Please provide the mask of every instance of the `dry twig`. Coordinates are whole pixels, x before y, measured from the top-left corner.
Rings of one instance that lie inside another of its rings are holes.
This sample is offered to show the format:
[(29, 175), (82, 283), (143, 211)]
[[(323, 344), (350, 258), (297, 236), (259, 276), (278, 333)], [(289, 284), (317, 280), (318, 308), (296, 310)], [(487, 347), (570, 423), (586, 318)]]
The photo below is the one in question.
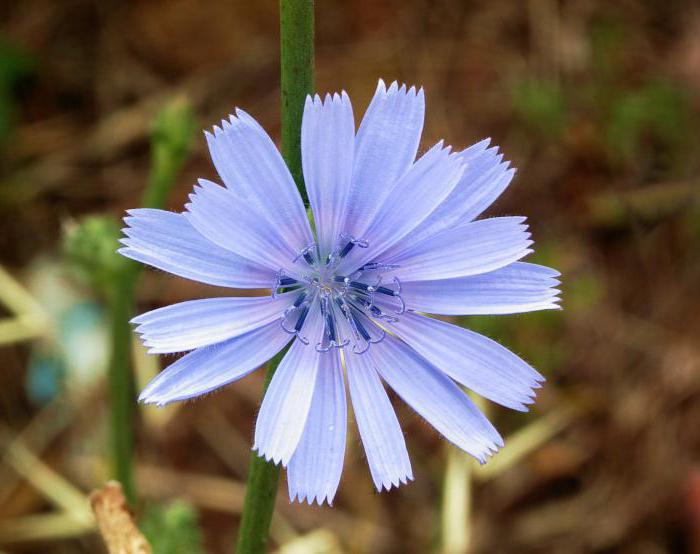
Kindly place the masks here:
[(151, 554), (152, 550), (149, 544), (134, 523), (133, 515), (128, 507), (120, 484), (115, 482), (109, 482), (103, 488), (92, 492), (90, 496), (90, 502), (102, 537), (110, 554)]

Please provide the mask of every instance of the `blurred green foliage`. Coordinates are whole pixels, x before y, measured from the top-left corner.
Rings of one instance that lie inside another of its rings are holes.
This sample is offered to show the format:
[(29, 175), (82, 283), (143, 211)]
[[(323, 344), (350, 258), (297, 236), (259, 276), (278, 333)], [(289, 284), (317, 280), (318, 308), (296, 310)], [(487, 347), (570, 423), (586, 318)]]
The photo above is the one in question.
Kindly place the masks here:
[[(117, 282), (124, 277), (121, 273), (128, 267), (134, 272), (139, 266), (120, 256), (116, 252), (119, 247), (120, 223), (110, 216), (94, 215), (85, 217), (77, 223), (73, 222), (66, 226), (63, 239), (63, 249), (69, 262), (81, 278), (100, 294), (105, 295), (113, 290)], [(162, 207), (169, 192), (182, 166), (187, 159), (192, 145), (196, 121), (190, 104), (182, 99), (177, 99), (165, 105), (156, 116), (152, 129), (152, 168), (142, 205), (146, 207)]]
[(67, 226), (64, 236), (63, 248), (68, 261), (79, 277), (91, 286), (93, 290), (103, 295), (113, 286), (122, 262), (116, 253), (120, 231), (118, 224), (114, 219), (108, 216), (89, 216), (77, 223), (73, 223)]
[(153, 550), (153, 554), (196, 554), (204, 552), (203, 547), (202, 535), (199, 526), (196, 510), (188, 503), (182, 500), (177, 500), (166, 506), (151, 505), (144, 515), (140, 523), (140, 527), (144, 535), (149, 541)]
[(594, 73), (594, 80), (598, 82), (610, 82), (618, 77), (626, 54), (626, 47), (629, 37), (627, 26), (618, 18), (602, 16), (591, 23), (588, 37), (591, 56), (591, 67)]
[(156, 157), (166, 152), (169, 157), (180, 159), (186, 158), (193, 141), (194, 133), (196, 126), (196, 120), (190, 103), (182, 98), (176, 98), (169, 102), (159, 111), (154, 120), (151, 133), (152, 146), (157, 152)]
[(614, 159), (619, 159), (630, 165), (644, 156), (645, 142), (650, 141), (661, 150), (660, 155), (666, 159), (661, 160), (666, 166), (674, 166), (683, 160), (676, 159), (676, 153), (680, 152), (688, 134), (688, 123), (690, 119), (690, 111), (688, 102), (681, 89), (669, 82), (660, 79), (651, 81), (636, 89), (628, 91), (620, 91), (612, 100), (609, 107), (609, 117), (605, 134), (608, 152), (612, 154)]
[[(589, 36), (592, 72), (585, 87), (580, 108), (584, 113), (593, 114), (597, 130), (609, 163), (614, 167), (637, 168), (641, 166), (651, 167), (660, 178), (671, 177), (685, 169), (696, 151), (697, 139), (692, 133), (692, 107), (685, 88), (654, 67), (650, 70), (643, 66), (630, 66), (630, 53), (634, 51), (634, 29), (629, 28), (629, 23), (620, 19), (602, 18), (593, 25)], [(634, 79), (629, 79), (630, 74), (636, 74)]]
[(151, 138), (151, 170), (148, 184), (146, 188), (142, 202), (142, 207), (162, 207), (173, 184), (183, 165), (189, 156), (195, 134), (197, 123), (190, 103), (186, 99), (177, 98), (163, 107), (156, 116), (152, 129)]
[(593, 140), (604, 154), (604, 158), (613, 170), (625, 169), (650, 168), (658, 178), (671, 178), (682, 173), (693, 161), (699, 139), (691, 132), (693, 126), (692, 107), (685, 88), (657, 70), (647, 71), (641, 67), (634, 79), (630, 80), (629, 56), (632, 36), (623, 22), (609, 19), (601, 19), (592, 25), (588, 36), (591, 71), (585, 74), (570, 74), (558, 79), (529, 75), (513, 82), (511, 88), (511, 101), (514, 114), (526, 130), (544, 144), (560, 141), (575, 126), (584, 123), (592, 129)]
[(530, 78), (515, 83), (512, 89), (512, 102), (516, 113), (527, 129), (533, 131), (543, 140), (556, 140), (560, 138), (568, 124), (569, 114), (566, 93), (558, 84), (551, 81)]
[(6, 141), (10, 135), (18, 118), (18, 104), (16, 96), (16, 89), (19, 83), (33, 73), (35, 66), (33, 58), (23, 50), (0, 37), (0, 144)]

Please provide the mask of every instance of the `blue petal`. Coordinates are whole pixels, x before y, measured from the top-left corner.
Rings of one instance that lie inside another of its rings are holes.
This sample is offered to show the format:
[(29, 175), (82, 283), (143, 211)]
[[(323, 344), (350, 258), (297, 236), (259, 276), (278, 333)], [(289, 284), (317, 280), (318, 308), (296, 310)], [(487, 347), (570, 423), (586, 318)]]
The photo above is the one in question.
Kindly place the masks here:
[(331, 506), (342, 474), (346, 437), (347, 411), (343, 371), (338, 353), (331, 351), (323, 355), (311, 406), (303, 435), (289, 463), (287, 476), (290, 499), (311, 504), (315, 501), (320, 505), (327, 501)]
[(523, 217), (499, 217), (472, 222), (453, 229), (449, 229), (425, 239), (407, 249), (402, 255), (380, 261), (398, 264), (400, 267), (392, 272), (402, 281), (437, 280), (469, 276), (496, 270), (518, 260), (533, 251), (528, 248), (532, 243)]
[(347, 94), (343, 91), (341, 95), (326, 96), (324, 104), (318, 94), (313, 98), (307, 97), (303, 119), (301, 137), (302, 161), (305, 185), (313, 212), (320, 253), (323, 258), (332, 252), (341, 232), (345, 217), (352, 175), (355, 131), (352, 107)]
[(458, 154), (459, 158), (466, 166), (462, 177), (446, 199), (417, 227), (399, 243), (386, 253), (386, 257), (395, 257), (413, 244), (437, 233), (471, 221), (496, 199), (512, 180), (515, 170), (509, 168), (509, 163), (501, 163), (502, 155), (498, 155), (497, 147), (486, 149), (489, 139), (476, 144)]
[(228, 190), (204, 179), (200, 179), (194, 193), (190, 195), (190, 203), (186, 204), (187, 211), (185, 215), (194, 228), (211, 241), (219, 246), (266, 267), (276, 270), (285, 268), (292, 272), (292, 263), (299, 253), (285, 238), (286, 225), (274, 226), (250, 205)]
[(276, 370), (262, 402), (255, 429), (254, 449), (267, 460), (286, 466), (293, 454), (302, 435), (310, 408), (318, 371), (328, 353), (319, 353), (314, 346), (318, 341), (312, 337), (320, 337), (322, 323), (318, 306), (314, 303), (303, 329), (310, 338), (308, 346), (296, 339)]
[(501, 437), (485, 416), (479, 410), (468, 397), (454, 382), (415, 353), (410, 347), (393, 337), (387, 336), (385, 340), (377, 345), (373, 352), (381, 376), (398, 395), (447, 439), (482, 463), (503, 444)]
[(393, 408), (385, 390), (378, 376), (374, 361), (371, 355), (377, 344), (364, 354), (359, 355), (351, 353), (345, 356), (349, 388), (355, 417), (367, 458), (374, 485), (378, 491), (387, 490), (413, 479), (411, 466), (403, 434)]
[(461, 177), (464, 167), (459, 156), (454, 154), (450, 155), (450, 148), (443, 148), (442, 143), (438, 143), (414, 164), (407, 171), (393, 187), (376, 213), (369, 227), (361, 237), (369, 242), (368, 248), (353, 250), (341, 267), (340, 271), (349, 271), (369, 261), (379, 259), (383, 251), (397, 243), (430, 214), (449, 194)]
[(383, 81), (380, 80), (374, 96), (359, 127), (355, 144), (355, 160), (346, 226), (346, 231), (357, 237), (361, 237), (370, 224), (374, 214), (399, 178), (406, 172), (415, 159), (423, 127), (425, 105), (423, 89), (417, 91), (412, 87), (408, 90), (394, 82), (387, 90)]
[(295, 293), (286, 293), (274, 299), (269, 296), (261, 297), (235, 297), (213, 298), (188, 301), (160, 308), (143, 314), (133, 319), (132, 323), (139, 324), (135, 331), (140, 334), (145, 346), (150, 348), (149, 353), (168, 353), (185, 351), (217, 343), (244, 334), (281, 318), (284, 311), (296, 298)]
[(509, 314), (548, 309), (558, 309), (559, 290), (555, 288), (559, 283), (558, 272), (543, 266), (521, 262), (517, 262), (491, 272), (460, 278), (429, 281), (402, 282), (402, 296), (408, 308), (420, 312), (447, 315)]
[(282, 349), (289, 341), (291, 337), (281, 329), (277, 321), (243, 335), (214, 345), (198, 349), (184, 356), (163, 371), (147, 385), (138, 398), (142, 402), (163, 405), (175, 401), (187, 399), (207, 393), (243, 377), (256, 369)]
[[(502, 155), (497, 154), (498, 148), (494, 147), (487, 150), (478, 160), (474, 160), (474, 172), (466, 172), (459, 184), (455, 189), (458, 195), (453, 200), (457, 202), (461, 202), (464, 208), (459, 216), (461, 221), (465, 222), (473, 220), (482, 214), (505, 190), (511, 182), (517, 170), (510, 168), (510, 162), (502, 162)], [(467, 155), (466, 149), (463, 153), (464, 159)]]
[(263, 217), (272, 228), (284, 228), (294, 251), (298, 252), (313, 240), (303, 203), (290, 173), (275, 145), (260, 125), (249, 114), (237, 108), (235, 116), (231, 115), (228, 121), (222, 121), (222, 128), (214, 127), (214, 133), (205, 133), (213, 161), (220, 176), (228, 188)]
[(212, 285), (236, 288), (269, 288), (275, 279), (275, 272), (219, 247), (201, 235), (186, 219), (182, 214), (153, 209), (137, 209), (128, 211), (130, 215), (123, 220), (130, 226), (122, 230), (128, 237), (119, 241), (126, 246), (119, 251), (122, 255), (179, 276)]
[(401, 320), (391, 326), (391, 331), (414, 349), (429, 362), (455, 380), (478, 394), (504, 406), (521, 411), (527, 411), (526, 405), (534, 401), (535, 391), (544, 379), (536, 370), (510, 351), (489, 338), (463, 328), (438, 320), (408, 312), (402, 316)]

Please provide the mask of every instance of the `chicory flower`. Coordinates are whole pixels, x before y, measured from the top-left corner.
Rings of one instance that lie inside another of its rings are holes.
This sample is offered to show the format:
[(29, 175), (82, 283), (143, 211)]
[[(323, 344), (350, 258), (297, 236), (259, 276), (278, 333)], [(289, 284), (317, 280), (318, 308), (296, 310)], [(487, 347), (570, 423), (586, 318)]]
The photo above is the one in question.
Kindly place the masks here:
[(440, 142), (416, 159), (424, 120), (424, 90), (380, 83), (356, 133), (351, 103), (346, 93), (306, 98), (301, 137), (303, 174), (316, 230), (311, 225), (295, 183), (272, 140), (252, 117), (240, 109), (206, 136), (212, 159), (224, 186), (200, 179), (183, 214), (151, 209), (129, 210), (121, 254), (184, 278), (235, 289), (268, 289), (257, 296), (211, 298), (180, 303), (151, 311), (133, 320), (150, 353), (189, 352), (164, 370), (141, 392), (140, 401), (161, 405), (202, 395), (244, 377), (289, 345), (262, 402), (255, 430), (254, 449), (267, 459), (287, 467), (290, 498), (302, 501), (332, 504), (342, 473), (347, 424), (346, 378), (355, 417), (376, 489), (388, 489), (413, 478), (405, 441), (385, 387), (385, 383), (447, 439), (482, 463), (503, 444), (502, 438), (461, 387), (514, 410), (527, 410), (543, 377), (519, 357), (487, 337), (427, 315), (504, 314), (558, 308), (557, 271), (520, 260), (533, 250), (524, 217), (477, 218), (507, 187), (515, 172), (487, 139), (457, 153)]

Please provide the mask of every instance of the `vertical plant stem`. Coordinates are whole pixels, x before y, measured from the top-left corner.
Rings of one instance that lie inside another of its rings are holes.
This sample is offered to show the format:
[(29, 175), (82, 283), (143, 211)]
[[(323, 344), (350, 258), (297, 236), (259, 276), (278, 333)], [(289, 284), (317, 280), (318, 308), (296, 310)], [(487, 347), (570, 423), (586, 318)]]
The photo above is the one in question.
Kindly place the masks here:
[[(141, 266), (133, 261), (119, 256), (110, 289), (107, 293), (111, 318), (111, 343), (112, 349), (108, 377), (110, 412), (112, 474), (121, 484), (127, 499), (132, 505), (136, 499), (133, 471), (135, 386), (130, 356), (131, 334), (129, 322), (133, 314), (134, 295)], [(181, 167), (187, 158), (195, 125), (189, 105), (181, 100), (177, 100), (163, 108), (156, 118), (152, 136), (151, 169), (147, 186), (142, 199), (142, 206), (149, 208), (162, 208)]]
[(135, 501), (135, 487), (133, 477), (134, 414), (133, 405), (135, 392), (129, 357), (130, 347), (130, 334), (129, 321), (132, 311), (132, 302), (135, 279), (127, 277), (125, 269), (132, 264), (125, 264), (117, 279), (108, 299), (111, 319), (111, 342), (112, 352), (109, 366), (108, 379), (110, 414), (110, 427), (112, 475), (122, 484), (126, 498), (132, 505)]
[(306, 204), (308, 202), (303, 184), (301, 157), (301, 128), (305, 99), (308, 94), (313, 94), (314, 86), (314, 0), (280, 0), (281, 80), (281, 146), (282, 154)]
[[(237, 539), (236, 554), (244, 554), (263, 553), (267, 551), (266, 547), (278, 488), (280, 467), (252, 452), (250, 456), (249, 472), (247, 479), (243, 511)], [(264, 393), (268, 387), (273, 375), (285, 353), (286, 349), (269, 361), (264, 386)]]
[[(314, 85), (314, 0), (280, 0), (281, 84), (281, 146), (282, 154), (306, 204), (307, 198), (304, 190), (301, 160), (301, 125), (306, 95), (312, 94)], [(280, 468), (252, 452), (243, 512), (238, 536), (236, 554), (257, 554), (265, 552), (278, 486)], [(266, 378), (265, 391), (283, 355), (279, 354), (269, 363)]]

